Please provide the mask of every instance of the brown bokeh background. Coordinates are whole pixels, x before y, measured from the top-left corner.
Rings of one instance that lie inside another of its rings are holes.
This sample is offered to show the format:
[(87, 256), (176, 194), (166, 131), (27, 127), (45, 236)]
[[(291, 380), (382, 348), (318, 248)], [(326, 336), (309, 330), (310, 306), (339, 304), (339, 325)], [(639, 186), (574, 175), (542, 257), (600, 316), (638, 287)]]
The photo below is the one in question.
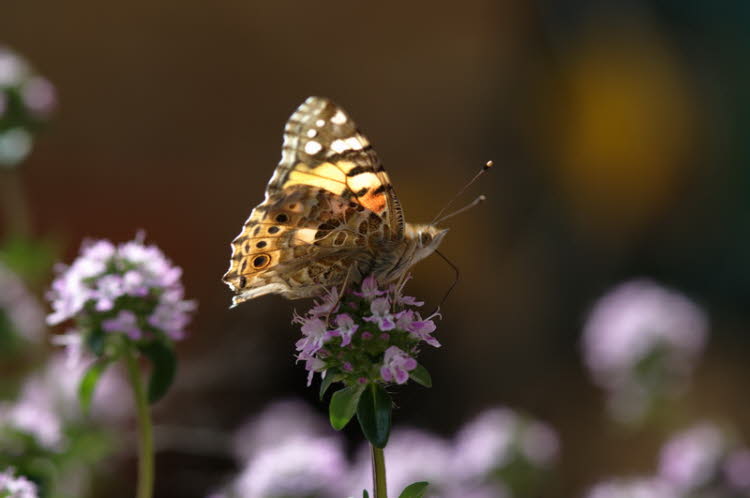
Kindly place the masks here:
[[(748, 10), (743, 2), (721, 2), (721, 6), (665, 1), (570, 1), (356, 2), (133, 0), (125, 2), (6, 0), (0, 18), (0, 40), (27, 56), (59, 89), (60, 111), (20, 171), (35, 232), (59, 238), (69, 262), (85, 236), (127, 240), (140, 228), (185, 270), (185, 287), (201, 303), (188, 340), (179, 345), (180, 372), (175, 388), (157, 408), (157, 423), (185, 437), (165, 438), (158, 459), (157, 497), (203, 497), (237, 470), (223, 442), (232, 430), (272, 399), (301, 395), (321, 408), (292, 355), (297, 331), (290, 323), (292, 309), (307, 306), (270, 296), (229, 310), (230, 292), (219, 279), (228, 266), (229, 244), (262, 194), (280, 154), (281, 132), (288, 115), (308, 95), (328, 95), (348, 110), (376, 146), (394, 182), (409, 221), (428, 221), (488, 158), (498, 165), (465, 195), (487, 194), (486, 204), (451, 221), (443, 250), (461, 269), (461, 281), (444, 307), (438, 336), (444, 348), (423, 354), (436, 386), (429, 391), (414, 386), (400, 392), (394, 421), (448, 434), (484, 407), (505, 403), (551, 423), (563, 438), (558, 496), (573, 496), (607, 475), (651, 472), (663, 434), (657, 429), (622, 432), (605, 416), (603, 394), (592, 385), (580, 361), (578, 337), (588, 305), (609, 287), (629, 277), (647, 275), (679, 289), (707, 308), (712, 324), (711, 342), (690, 394), (685, 421), (707, 417), (731, 422), (750, 437), (750, 406), (747, 401), (750, 264), (749, 125)], [(408, 291), (436, 305), (454, 275), (438, 257), (417, 266)], [(100, 485), (108, 497), (130, 496), (134, 467), (130, 461)]]

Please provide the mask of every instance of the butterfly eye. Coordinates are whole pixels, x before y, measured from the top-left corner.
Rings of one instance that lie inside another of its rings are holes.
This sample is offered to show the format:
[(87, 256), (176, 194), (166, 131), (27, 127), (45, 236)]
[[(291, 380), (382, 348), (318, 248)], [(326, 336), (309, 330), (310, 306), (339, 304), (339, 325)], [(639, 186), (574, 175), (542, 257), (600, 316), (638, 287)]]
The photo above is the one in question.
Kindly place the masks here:
[(262, 254), (255, 257), (252, 262), (254, 268), (257, 269), (261, 269), (267, 266), (270, 262), (270, 258), (268, 255)]
[(426, 245), (430, 243), (432, 239), (432, 237), (429, 233), (421, 232), (420, 235), (420, 242), (422, 246)]

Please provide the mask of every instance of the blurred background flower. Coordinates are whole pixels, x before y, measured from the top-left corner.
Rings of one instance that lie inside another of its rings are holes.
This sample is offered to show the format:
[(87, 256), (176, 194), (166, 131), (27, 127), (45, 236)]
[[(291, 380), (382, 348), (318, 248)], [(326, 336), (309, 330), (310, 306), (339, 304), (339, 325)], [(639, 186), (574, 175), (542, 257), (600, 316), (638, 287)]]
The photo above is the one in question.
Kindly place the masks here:
[(586, 322), (582, 340), (584, 360), (596, 383), (608, 392), (611, 411), (619, 419), (632, 422), (641, 418), (655, 401), (683, 392), (707, 341), (707, 319), (703, 311), (685, 297), (648, 280), (634, 280), (618, 286), (596, 302)]
[(39, 302), (20, 277), (9, 268), (0, 260), (0, 310), (0, 355), (10, 356), (18, 353), (20, 349), (30, 344), (38, 344), (45, 339), (46, 327), (44, 321), (44, 312)]
[[(397, 496), (408, 484), (425, 480), (431, 482), (427, 496), (446, 498), (503, 498), (542, 496), (552, 490), (552, 471), (556, 465), (559, 447), (558, 436), (549, 426), (505, 408), (493, 408), (481, 413), (458, 432), (454, 439), (447, 439), (425, 430), (395, 426), (385, 450), (389, 496)], [(272, 498), (295, 497), (317, 498), (360, 497), (363, 489), (373, 490), (369, 446), (361, 445), (351, 462), (347, 457), (346, 442), (339, 434), (332, 431), (324, 418), (302, 401), (284, 400), (272, 403), (259, 414), (242, 425), (233, 438), (234, 452), (243, 469), (238, 476), (232, 478), (220, 496), (251, 498), (259, 497)]]
[(55, 109), (57, 103), (55, 88), (49, 81), (35, 73), (28, 62), (23, 57), (6, 46), (0, 45), (0, 167), (12, 167), (24, 160), (31, 150), (34, 135), (45, 123)]

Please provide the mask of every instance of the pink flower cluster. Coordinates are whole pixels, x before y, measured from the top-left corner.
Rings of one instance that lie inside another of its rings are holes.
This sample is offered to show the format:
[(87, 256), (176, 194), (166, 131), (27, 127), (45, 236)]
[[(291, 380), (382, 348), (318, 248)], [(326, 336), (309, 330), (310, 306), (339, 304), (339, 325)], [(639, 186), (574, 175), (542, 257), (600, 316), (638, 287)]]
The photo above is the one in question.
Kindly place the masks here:
[(79, 256), (70, 266), (62, 266), (57, 269), (58, 275), (48, 295), (53, 311), (47, 318), (48, 325), (55, 325), (72, 318), (77, 320), (81, 329), (101, 330), (105, 332), (125, 334), (134, 340), (147, 339), (161, 332), (174, 341), (184, 337), (184, 330), (190, 319), (190, 314), (195, 308), (195, 303), (184, 299), (184, 289), (180, 280), (182, 271), (171, 263), (157, 247), (145, 245), (139, 236), (135, 239), (117, 246), (106, 240), (84, 243)]
[(380, 289), (374, 276), (365, 279), (360, 286), (340, 297), (336, 289), (332, 289), (303, 316), (295, 315), (293, 322), (300, 324), (303, 336), (296, 344), (298, 360), (304, 361), (309, 374), (308, 381), (309, 386), (316, 371), (324, 376), (331, 375), (348, 385), (373, 381), (402, 384), (408, 381), (410, 372), (417, 368), (416, 356), (423, 342), (436, 348), (441, 345), (431, 334), (437, 329), (433, 319), (440, 316), (437, 312), (424, 319), (414, 308), (425, 304), (412, 297), (402, 295), (403, 285)]

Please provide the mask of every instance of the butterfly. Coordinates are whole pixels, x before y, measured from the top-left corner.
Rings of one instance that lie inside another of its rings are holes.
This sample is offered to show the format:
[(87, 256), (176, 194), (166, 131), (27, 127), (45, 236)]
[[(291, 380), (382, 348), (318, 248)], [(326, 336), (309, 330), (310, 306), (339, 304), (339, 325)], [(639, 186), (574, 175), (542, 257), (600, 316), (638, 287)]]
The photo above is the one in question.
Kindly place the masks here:
[(371, 144), (344, 110), (327, 98), (312, 96), (301, 104), (285, 125), (281, 159), (267, 186), (264, 200), (252, 210), (240, 233), (232, 242), (231, 266), (222, 279), (234, 292), (233, 305), (267, 294), (278, 294), (290, 299), (318, 296), (332, 287), (346, 287), (372, 274), (381, 285), (400, 281), (414, 264), (434, 252), (448, 231), (429, 224), (404, 223), (403, 212), (390, 180)]

